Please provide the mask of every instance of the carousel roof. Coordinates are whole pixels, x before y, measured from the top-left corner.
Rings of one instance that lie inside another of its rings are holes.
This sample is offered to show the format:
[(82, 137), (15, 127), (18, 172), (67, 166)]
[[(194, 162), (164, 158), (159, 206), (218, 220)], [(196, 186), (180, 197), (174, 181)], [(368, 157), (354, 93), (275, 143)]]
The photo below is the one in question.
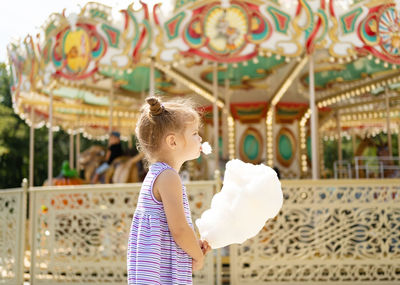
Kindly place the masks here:
[(154, 66), (154, 84), (161, 96), (191, 95), (203, 106), (212, 104), (213, 70), (217, 68), (219, 107), (229, 100), (232, 114), (244, 121), (250, 107), (253, 116), (263, 118), (269, 105), (275, 106), (277, 121), (289, 121), (303, 117), (308, 111), (309, 81), (308, 64), (312, 58), (314, 65), (316, 102), (321, 112), (321, 130), (327, 134), (335, 129), (334, 113), (340, 110), (343, 128), (376, 126), (386, 127), (386, 111), (388, 99), (392, 124), (399, 126), (400, 109), (399, 90), (400, 38), (399, 1), (376, 0), (362, 1), (339, 0), (319, 1), (294, 0), (202, 1), (179, 0), (175, 2), (173, 13), (165, 13), (161, 4), (150, 7), (145, 4), (135, 10), (132, 5), (120, 11), (120, 19), (112, 19), (111, 8), (98, 3), (89, 2), (78, 14), (55, 13), (50, 16), (43, 26), (43, 32), (35, 38), (28, 36), (21, 42), (10, 44), (8, 48), (13, 78), (12, 91), (15, 111), (30, 123), (30, 112), (34, 110), (35, 125), (39, 126), (48, 122), (49, 94), (54, 95), (54, 124), (72, 132), (81, 131), (93, 137), (104, 137), (108, 132), (110, 124), (126, 136), (133, 132), (140, 105), (151, 88), (151, 74)]

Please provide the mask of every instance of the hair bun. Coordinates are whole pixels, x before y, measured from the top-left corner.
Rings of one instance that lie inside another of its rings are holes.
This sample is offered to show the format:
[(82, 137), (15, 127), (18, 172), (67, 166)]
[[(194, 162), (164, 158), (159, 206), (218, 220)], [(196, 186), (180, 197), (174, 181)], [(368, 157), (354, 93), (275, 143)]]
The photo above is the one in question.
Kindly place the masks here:
[(158, 99), (159, 98), (154, 97), (150, 97), (146, 99), (146, 101), (150, 106), (150, 114), (153, 116), (157, 116), (163, 113), (164, 108)]

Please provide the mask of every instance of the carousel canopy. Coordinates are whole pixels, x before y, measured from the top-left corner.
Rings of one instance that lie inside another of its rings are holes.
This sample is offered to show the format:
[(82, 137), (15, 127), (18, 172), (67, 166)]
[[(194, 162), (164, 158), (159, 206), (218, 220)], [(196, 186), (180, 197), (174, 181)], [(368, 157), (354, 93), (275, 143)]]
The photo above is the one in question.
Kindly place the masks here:
[(218, 92), (218, 106), (222, 108), (227, 101), (233, 116), (240, 120), (263, 119), (269, 106), (274, 106), (277, 121), (291, 121), (307, 117), (309, 97), (309, 77), (307, 65), (312, 59), (314, 64), (316, 102), (320, 112), (320, 129), (327, 134), (336, 129), (334, 114), (340, 113), (341, 127), (345, 129), (351, 127), (361, 131), (367, 129), (386, 129), (387, 108), (393, 125), (397, 129), (400, 123), (399, 74), (400, 54), (400, 1), (376, 0), (330, 0), (326, 1), (290, 0), (207, 1), (179, 0), (172, 2), (172, 11), (164, 10), (161, 3), (151, 7), (143, 3), (120, 10), (120, 18), (113, 19), (110, 7), (90, 2), (77, 14), (64, 12), (52, 14), (43, 25), (42, 33), (34, 37), (29, 35), (21, 42), (11, 43), (8, 48), (13, 78), (12, 92), (15, 111), (30, 124), (40, 126), (48, 122), (50, 94), (53, 98), (53, 124), (72, 132), (80, 131), (94, 137), (104, 137), (111, 127), (126, 136), (133, 132), (140, 105), (153, 87), (163, 96), (192, 96), (203, 106), (211, 105), (213, 98), (213, 69), (217, 68)]

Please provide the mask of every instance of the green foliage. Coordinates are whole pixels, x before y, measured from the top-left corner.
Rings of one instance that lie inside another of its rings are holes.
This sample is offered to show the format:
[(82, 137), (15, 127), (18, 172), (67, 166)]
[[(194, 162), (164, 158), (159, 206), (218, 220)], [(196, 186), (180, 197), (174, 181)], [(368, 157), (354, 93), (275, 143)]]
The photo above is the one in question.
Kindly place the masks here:
[(23, 178), (27, 176), (27, 169), (23, 167), (24, 159), (28, 154), (28, 148), (25, 147), (29, 141), (29, 131), (26, 125), (18, 118), (14, 115), (12, 109), (3, 105), (0, 105), (0, 181), (0, 188), (18, 187), (21, 183)]
[(10, 108), (12, 107), (12, 103), (10, 89), (10, 83), (11, 79), (8, 73), (6, 65), (4, 63), (0, 63), (0, 104), (2, 104)]

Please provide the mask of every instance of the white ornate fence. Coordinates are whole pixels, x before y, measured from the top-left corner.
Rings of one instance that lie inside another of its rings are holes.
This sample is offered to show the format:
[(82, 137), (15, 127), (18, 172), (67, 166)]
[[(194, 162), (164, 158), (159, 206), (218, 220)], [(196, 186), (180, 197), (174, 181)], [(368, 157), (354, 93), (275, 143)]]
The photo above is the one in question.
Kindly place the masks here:
[[(283, 207), (277, 218), (267, 223), (259, 235), (239, 246), (230, 246), (230, 284), (354, 284), (400, 284), (400, 180), (322, 180), (318, 181), (300, 180), (282, 182), (285, 199)], [(126, 245), (132, 215), (134, 211), (140, 184), (121, 185), (37, 188), (30, 189), (31, 215), (31, 284), (126, 284)], [(0, 284), (22, 284), (25, 219), (25, 195), (24, 188), (0, 191)], [(216, 188), (216, 181), (187, 183), (187, 187), (194, 221), (209, 206), (212, 195)], [(214, 284), (215, 265), (220, 266), (221, 262), (210, 253), (204, 269), (195, 275), (195, 284)]]
[(23, 277), (23, 266), (24, 244), (25, 227), (26, 207), (26, 190), (27, 184), (25, 180), (23, 188), (4, 190), (0, 191), (0, 284), (14, 285), (15, 284), (22, 285)]
[[(32, 241), (31, 284), (40, 284), (71, 283), (76, 284), (126, 284), (126, 249), (132, 216), (135, 209), (141, 184), (105, 185), (104, 186), (44, 187), (31, 189), (32, 223)], [(212, 181), (187, 183), (187, 189), (194, 221), (202, 212), (209, 207), (216, 184)], [(214, 264), (212, 255), (208, 255), (205, 268), (194, 276), (195, 284), (214, 284)]]
[(338, 181), (326, 180), (312, 181), (308, 180), (283, 181), (284, 205), (278, 217), (266, 224), (263, 231), (256, 237), (239, 246), (231, 246), (230, 252), (231, 284), (354, 284), (400, 284), (400, 180), (344, 180)]

